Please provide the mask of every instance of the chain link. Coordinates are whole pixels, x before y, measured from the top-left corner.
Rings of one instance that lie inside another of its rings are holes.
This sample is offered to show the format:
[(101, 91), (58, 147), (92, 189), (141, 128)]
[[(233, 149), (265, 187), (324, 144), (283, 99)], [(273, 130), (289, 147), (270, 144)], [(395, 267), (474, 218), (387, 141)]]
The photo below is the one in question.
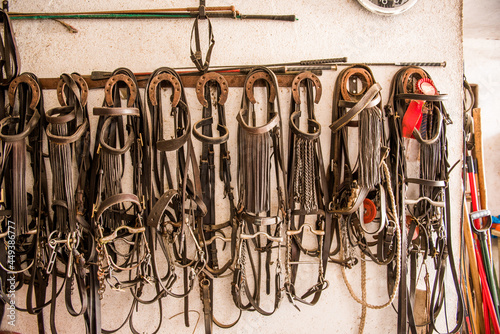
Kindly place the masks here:
[(302, 205), (308, 213), (316, 207), (317, 198), (315, 188), (316, 190), (315, 160), (314, 140), (312, 140), (301, 138), (297, 138), (295, 142), (295, 166), (293, 183), (294, 195), (294, 200)]

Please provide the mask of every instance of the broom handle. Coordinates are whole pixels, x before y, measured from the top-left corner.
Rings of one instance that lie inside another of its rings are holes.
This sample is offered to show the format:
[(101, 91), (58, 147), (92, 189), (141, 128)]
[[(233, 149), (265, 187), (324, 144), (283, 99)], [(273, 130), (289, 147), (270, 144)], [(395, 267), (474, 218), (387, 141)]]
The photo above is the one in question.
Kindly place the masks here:
[(484, 168), (483, 151), (482, 139), (481, 120), (481, 108), (473, 108), (474, 130), (474, 144), (473, 154), (477, 161), (478, 187), (479, 192), (480, 196), (480, 201), (481, 209), (487, 209), (487, 200), (486, 185)]

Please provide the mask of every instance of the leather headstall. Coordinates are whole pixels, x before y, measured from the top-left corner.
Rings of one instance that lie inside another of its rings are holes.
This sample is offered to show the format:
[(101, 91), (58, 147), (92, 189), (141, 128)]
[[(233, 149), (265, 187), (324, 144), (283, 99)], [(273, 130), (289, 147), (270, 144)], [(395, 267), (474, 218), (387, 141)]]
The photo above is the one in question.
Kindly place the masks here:
[[(337, 234), (337, 246), (331, 254), (331, 261), (340, 264), (344, 281), (351, 295), (363, 308), (360, 326), (360, 333), (365, 325), (366, 308), (379, 309), (386, 307), (396, 298), (399, 281), (396, 277), (393, 289), (389, 290), (389, 301), (380, 305), (369, 304), (366, 299), (366, 257), (379, 265), (392, 265), (399, 269), (400, 242), (401, 238), (396, 208), (392, 200), (392, 185), (386, 162), (388, 149), (385, 141), (384, 116), (382, 112), (381, 87), (375, 80), (370, 69), (364, 65), (353, 65), (340, 72), (334, 90), (333, 113), (331, 128), (332, 133), (330, 159), (330, 190), (333, 198), (328, 211), (333, 214), (333, 225)], [(345, 268), (351, 268), (358, 263), (361, 263), (361, 278), (362, 298), (358, 297), (348, 280)], [(357, 129), (357, 152), (353, 155), (349, 152), (352, 133)], [(352, 156), (356, 157), (354, 164), (350, 161)], [(340, 259), (332, 258), (340, 252)]]
[[(232, 296), (236, 306), (244, 310), (255, 310), (264, 315), (272, 315), (278, 307), (282, 298), (281, 283), (282, 270), (281, 249), (283, 242), (283, 225), (287, 226), (288, 214), (287, 210), (286, 172), (278, 85), (275, 74), (266, 67), (256, 67), (246, 77), (240, 112), (237, 116), (238, 126), (238, 190), (239, 194), (238, 211), (240, 219), (238, 250), (233, 280)], [(272, 310), (264, 310), (261, 306), (262, 269), (265, 269), (265, 294), (271, 294), (271, 262), (275, 266), (274, 287), (274, 306)], [(264, 81), (267, 105), (264, 115), (257, 120), (257, 107), (254, 92), (256, 81)], [(276, 191), (271, 191), (271, 173), (275, 171)], [(252, 270), (253, 276), (247, 276), (248, 266)], [(251, 289), (248, 280), (254, 279), (253, 289)]]
[[(456, 322), (453, 328), (447, 325), (450, 334), (459, 332), (463, 319), (464, 307), (451, 244), (449, 174), (446, 132), (446, 126), (452, 123), (442, 102), (447, 96), (439, 93), (428, 73), (419, 67), (409, 66), (398, 71), (392, 80), (390, 98), (385, 108), (389, 123), (389, 141), (390, 153), (388, 159), (394, 186), (395, 201), (400, 211), (399, 218), (401, 222), (402, 238), (401, 272), (394, 268), (389, 268), (389, 277), (401, 276), (401, 284), (399, 288), (398, 317), (398, 332), (409, 332), (416, 334), (423, 326), (429, 331), (437, 331), (436, 323), (446, 297), (444, 281), (447, 259), (453, 280), (455, 292), (458, 297)], [(418, 177), (410, 176), (408, 170), (408, 150), (415, 146), (409, 145), (412, 140), (417, 140), (420, 158)], [(429, 279), (427, 259), (434, 261), (435, 273), (433, 283)], [(424, 305), (425, 318), (417, 321), (415, 314), (417, 304)], [(419, 273), (425, 268), (425, 290), (417, 288), (422, 284)], [(387, 286), (393, 286), (390, 279)]]
[[(322, 291), (328, 287), (328, 282), (325, 278), (326, 268), (330, 251), (332, 232), (331, 216), (327, 211), (330, 200), (320, 141), (321, 127), (315, 116), (314, 105), (320, 102), (322, 90), (321, 83), (317, 76), (310, 72), (304, 72), (297, 75), (292, 82), (292, 103), (289, 121), (289, 125), (288, 190), (288, 196), (290, 215), (289, 224), (286, 231), (287, 241), (286, 245), (287, 249), (285, 287), (288, 298), (293, 304), (297, 301), (310, 305), (315, 305), (318, 301)], [(312, 266), (317, 267), (317, 281), (305, 293), (297, 295), (296, 282), (299, 267), (308, 272)], [(308, 248), (303, 244), (304, 235), (310, 233), (317, 241), (315, 248)], [(307, 130), (300, 129), (300, 118), (303, 114), (307, 119)], [(306, 101), (301, 103), (301, 82), (304, 82)], [(306, 300), (310, 296), (314, 297), (310, 300)], [(314, 89), (317, 94), (313, 97)]]

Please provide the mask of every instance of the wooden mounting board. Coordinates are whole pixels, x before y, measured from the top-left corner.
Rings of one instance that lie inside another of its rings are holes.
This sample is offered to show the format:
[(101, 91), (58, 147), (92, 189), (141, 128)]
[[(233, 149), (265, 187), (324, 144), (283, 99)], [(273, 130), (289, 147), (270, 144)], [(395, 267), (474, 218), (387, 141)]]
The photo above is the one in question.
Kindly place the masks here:
[[(224, 76), (230, 87), (243, 87), (246, 75), (228, 74)], [(278, 83), (279, 87), (290, 87), (294, 78), (297, 73), (291, 74), (283, 74), (277, 75)], [(60, 78), (40, 78), (39, 81), (42, 89), (56, 89), (59, 79)], [(107, 80), (92, 80), (88, 74), (81, 76), (85, 79), (90, 89), (95, 89), (104, 88)], [(194, 88), (200, 76), (198, 75), (191, 75), (187, 76), (180, 76), (184, 87), (189, 88)], [(144, 88), (149, 77), (150, 76), (137, 76), (139, 87)], [(257, 82), (256, 86), (263, 85), (263, 83)]]

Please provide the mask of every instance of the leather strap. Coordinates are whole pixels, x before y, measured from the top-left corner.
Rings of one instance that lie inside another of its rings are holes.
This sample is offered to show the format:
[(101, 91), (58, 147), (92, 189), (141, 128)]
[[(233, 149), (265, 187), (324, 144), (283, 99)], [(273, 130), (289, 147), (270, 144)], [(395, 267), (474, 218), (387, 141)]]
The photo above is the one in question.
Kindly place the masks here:
[[(199, 30), (199, 21), (200, 17), (197, 17), (194, 22), (191, 34), (191, 41), (190, 45), (191, 59), (194, 64), (199, 71), (204, 73), (208, 70), (210, 62), (211, 56), (212, 51), (215, 44), (215, 41), (211, 23), (209, 17), (205, 17), (202, 19), (207, 20), (208, 26), (208, 34), (209, 44), (206, 56), (203, 63), (200, 41)], [(193, 51), (193, 38), (195, 45), (195, 51)]]
[(380, 97), (379, 93), (382, 89), (379, 83), (375, 83), (368, 89), (366, 93), (347, 113), (330, 125), (330, 129), (331, 129), (333, 133), (337, 132), (349, 122), (357, 115), (363, 110), (371, 105), (376, 106), (380, 101)]
[(205, 126), (213, 124), (213, 117), (205, 118), (195, 123), (193, 129), (193, 136), (201, 142), (213, 145), (217, 145), (222, 144), (227, 142), (229, 138), (229, 131), (225, 125), (218, 124), (217, 130), (223, 134), (219, 137), (213, 137), (205, 136), (199, 133), (198, 129)]
[(243, 110), (239, 110), (241, 111), (237, 114), (237, 120), (241, 128), (245, 130), (247, 132), (253, 134), (263, 134), (269, 132), (277, 126), (279, 125), (280, 120), (278, 114), (276, 114), (272, 117), (270, 121), (263, 125), (258, 127), (253, 127), (248, 125), (243, 118), (242, 114)]
[(128, 202), (132, 203), (136, 205), (139, 211), (139, 213), (142, 212), (142, 208), (141, 203), (138, 197), (134, 194), (122, 193), (124, 194), (119, 194), (111, 196), (103, 201), (101, 202), (94, 215), (94, 220), (98, 221), (104, 212), (112, 206), (124, 202)]
[(0, 10), (0, 20), (3, 25), (3, 35), (1, 38), (1, 45), (0, 49), (2, 62), (1, 67), (2, 78), (0, 78), (0, 85), (5, 86), (9, 85), (12, 80), (19, 75), (20, 67), (20, 59), (15, 39), (15, 36), (7, 10)]

